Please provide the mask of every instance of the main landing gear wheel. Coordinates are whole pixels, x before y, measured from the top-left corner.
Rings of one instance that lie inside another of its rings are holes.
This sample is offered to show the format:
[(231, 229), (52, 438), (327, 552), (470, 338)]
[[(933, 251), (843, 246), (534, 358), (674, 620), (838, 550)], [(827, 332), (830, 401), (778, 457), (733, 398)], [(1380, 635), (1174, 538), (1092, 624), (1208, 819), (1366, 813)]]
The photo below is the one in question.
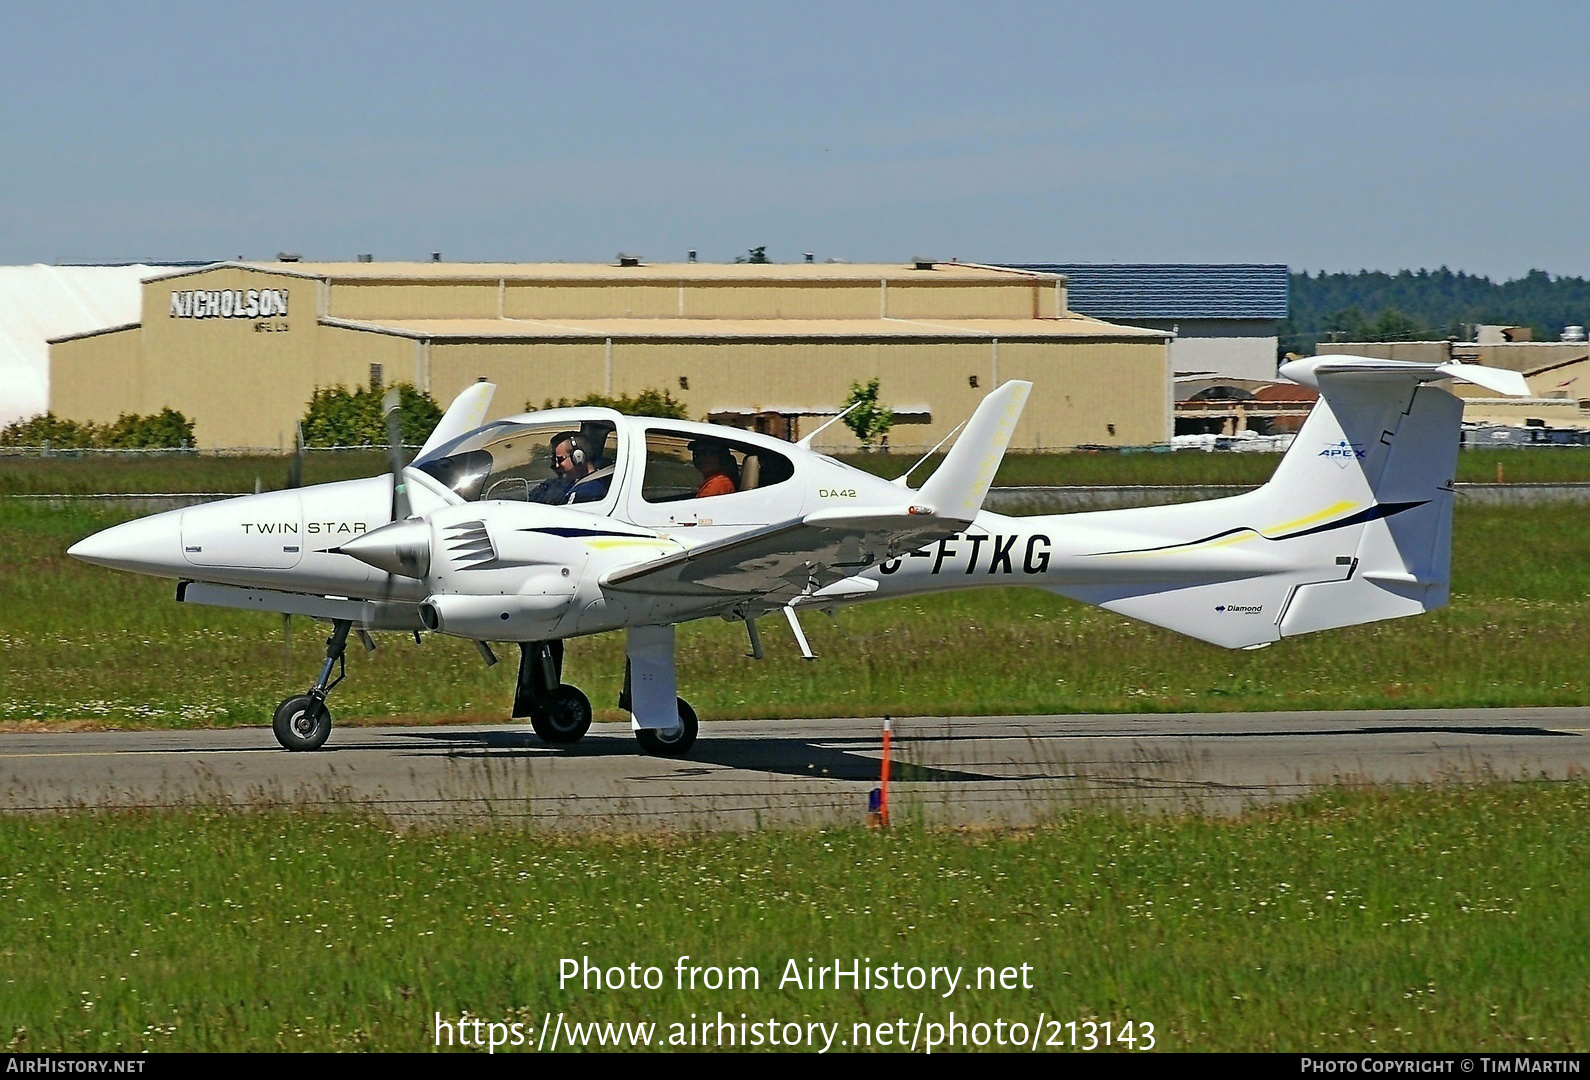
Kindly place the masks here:
[(308, 695), (298, 695), (281, 702), (274, 715), (273, 726), (274, 733), (280, 744), (289, 751), (315, 751), (326, 742), (332, 727), (332, 716), (323, 701)]
[(587, 732), (592, 722), (592, 709), (586, 694), (570, 684), (560, 684), (547, 699), (536, 704), (530, 716), (531, 727), (539, 737), (551, 744), (571, 744), (579, 741)]
[(655, 756), (681, 757), (692, 748), (698, 733), (698, 720), (691, 706), (682, 698), (677, 698), (677, 706), (681, 726), (673, 731), (663, 731), (655, 729), (641, 729), (636, 731), (636, 737), (642, 751)]

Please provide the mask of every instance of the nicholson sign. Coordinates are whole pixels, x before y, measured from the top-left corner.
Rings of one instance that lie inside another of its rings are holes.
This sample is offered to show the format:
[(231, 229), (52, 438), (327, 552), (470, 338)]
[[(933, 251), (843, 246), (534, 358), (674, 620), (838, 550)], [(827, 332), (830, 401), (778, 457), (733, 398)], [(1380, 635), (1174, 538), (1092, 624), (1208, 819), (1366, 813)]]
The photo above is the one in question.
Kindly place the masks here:
[(230, 290), (174, 290), (170, 295), (169, 317), (198, 319), (215, 318), (238, 318), (245, 319), (268, 318), (288, 315), (288, 289), (262, 289)]

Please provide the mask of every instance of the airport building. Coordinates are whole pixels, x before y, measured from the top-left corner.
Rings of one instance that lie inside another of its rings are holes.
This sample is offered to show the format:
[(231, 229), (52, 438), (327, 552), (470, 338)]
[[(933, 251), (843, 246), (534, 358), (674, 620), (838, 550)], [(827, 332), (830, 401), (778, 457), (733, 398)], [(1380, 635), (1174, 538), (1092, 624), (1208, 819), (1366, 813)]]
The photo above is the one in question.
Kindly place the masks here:
[(1288, 316), (1289, 269), (1283, 264), (1161, 264), (1049, 263), (1045, 264), (1012, 264), (1017, 268), (1065, 275), (1072, 309), (1100, 319), (1174, 332), (1170, 358), (1175, 375), (1187, 378), (1209, 377), (1266, 382), (1276, 378), (1279, 322)]
[(0, 266), (0, 427), (38, 415), (50, 409), (50, 340), (128, 323), (140, 316), (140, 283), (147, 277), (177, 269), (169, 265), (128, 264), (110, 265), (53, 265)]
[[(197, 443), (206, 449), (288, 449), (315, 387), (412, 382), (444, 404), (468, 385), (485, 379), (499, 386), (491, 417), (597, 392), (612, 396), (666, 389), (695, 418), (709, 418), (796, 439), (839, 410), (852, 384), (879, 379), (882, 402), (897, 413), (891, 443), (898, 448), (933, 445), (969, 415), (983, 395), (1006, 379), (1029, 379), (1035, 384), (1012, 448), (1145, 445), (1169, 441), (1173, 412), (1168, 330), (1114, 324), (1070, 311), (1064, 276), (1036, 271), (926, 261), (897, 265), (799, 264), (646, 264), (623, 256), (613, 265), (251, 262), (219, 263), (145, 278), (139, 321), (51, 340), (50, 407), (64, 418), (99, 421), (172, 407), (194, 420)], [(824, 450), (853, 447), (850, 432), (838, 423), (816, 440)]]

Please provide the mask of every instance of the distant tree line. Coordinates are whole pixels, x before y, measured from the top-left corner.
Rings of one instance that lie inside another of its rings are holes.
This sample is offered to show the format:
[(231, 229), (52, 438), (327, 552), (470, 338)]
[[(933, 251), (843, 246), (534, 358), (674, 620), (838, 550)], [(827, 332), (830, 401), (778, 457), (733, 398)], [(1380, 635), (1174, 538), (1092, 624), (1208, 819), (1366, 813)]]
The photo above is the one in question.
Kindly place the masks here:
[(122, 414), (111, 423), (81, 422), (59, 417), (50, 412), (11, 424), (0, 430), (0, 446), (40, 447), (47, 446), (53, 449), (173, 449), (192, 446), (194, 423), (179, 412), (168, 407), (150, 415)]
[(1353, 273), (1290, 274), (1289, 318), (1279, 324), (1280, 351), (1309, 355), (1320, 341), (1392, 341), (1456, 339), (1469, 341), (1476, 324), (1530, 326), (1535, 340), (1556, 340), (1564, 326), (1590, 323), (1590, 279), (1554, 276), (1537, 269), (1518, 279), (1497, 283), (1485, 277), (1443, 269), (1400, 272), (1396, 274), (1363, 270)]

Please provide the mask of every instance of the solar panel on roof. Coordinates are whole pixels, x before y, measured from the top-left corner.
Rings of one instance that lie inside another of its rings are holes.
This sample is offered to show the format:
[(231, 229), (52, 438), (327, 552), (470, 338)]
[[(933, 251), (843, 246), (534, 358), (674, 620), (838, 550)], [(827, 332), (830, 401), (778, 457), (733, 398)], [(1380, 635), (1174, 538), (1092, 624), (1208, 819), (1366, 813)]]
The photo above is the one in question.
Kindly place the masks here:
[(1101, 319), (1240, 318), (1279, 319), (1287, 317), (1288, 269), (1284, 264), (1000, 264), (1016, 269), (1066, 275), (1068, 309)]

